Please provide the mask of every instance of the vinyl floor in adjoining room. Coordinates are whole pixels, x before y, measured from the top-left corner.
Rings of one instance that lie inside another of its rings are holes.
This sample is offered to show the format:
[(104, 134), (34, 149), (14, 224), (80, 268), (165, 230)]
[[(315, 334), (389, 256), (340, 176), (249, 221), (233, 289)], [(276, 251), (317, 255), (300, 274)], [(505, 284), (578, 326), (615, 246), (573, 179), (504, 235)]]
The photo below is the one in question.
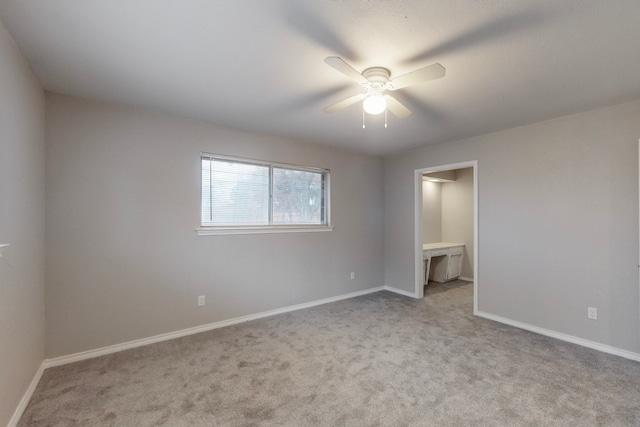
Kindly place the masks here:
[(472, 284), (456, 282), (428, 287), (424, 300), (415, 300), (385, 291), (237, 325), (46, 370), (20, 422), (21, 426), (478, 426), (640, 426), (640, 364), (473, 316), (472, 311)]

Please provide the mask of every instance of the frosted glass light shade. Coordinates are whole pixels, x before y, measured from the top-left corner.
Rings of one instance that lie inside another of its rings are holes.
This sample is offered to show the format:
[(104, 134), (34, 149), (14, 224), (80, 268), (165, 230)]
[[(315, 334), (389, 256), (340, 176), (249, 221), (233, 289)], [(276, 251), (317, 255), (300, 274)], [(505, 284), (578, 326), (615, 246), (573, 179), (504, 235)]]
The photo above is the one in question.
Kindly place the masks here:
[(386, 108), (386, 102), (381, 94), (373, 94), (368, 96), (365, 99), (363, 103), (364, 110), (369, 114), (376, 115), (382, 113)]

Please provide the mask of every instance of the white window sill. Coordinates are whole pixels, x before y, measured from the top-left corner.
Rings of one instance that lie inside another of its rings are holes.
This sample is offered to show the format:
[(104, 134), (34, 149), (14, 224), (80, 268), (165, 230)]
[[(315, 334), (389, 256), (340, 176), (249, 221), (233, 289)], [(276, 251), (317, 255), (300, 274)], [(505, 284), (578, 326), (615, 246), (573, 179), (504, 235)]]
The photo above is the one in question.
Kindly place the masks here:
[(308, 226), (267, 226), (245, 227), (211, 227), (196, 229), (197, 236), (225, 235), (236, 234), (261, 234), (284, 233), (317, 232), (322, 232), (333, 231), (334, 227), (325, 225), (312, 225)]

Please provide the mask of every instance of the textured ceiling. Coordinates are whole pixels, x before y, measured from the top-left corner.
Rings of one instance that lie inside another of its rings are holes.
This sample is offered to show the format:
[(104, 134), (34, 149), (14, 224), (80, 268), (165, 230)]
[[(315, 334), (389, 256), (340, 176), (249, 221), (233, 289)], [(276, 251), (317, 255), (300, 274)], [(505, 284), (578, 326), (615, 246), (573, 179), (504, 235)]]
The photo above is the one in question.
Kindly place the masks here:
[[(386, 154), (411, 148), (491, 132), (640, 98), (640, 0), (564, 0), (560, 1), (468, 0), (317, 0), (311, 1), (289, 0), (1, 0), (0, 17), (47, 91), (93, 99), (139, 106), (248, 130), (349, 148), (374, 154)], [(366, 129), (362, 129), (361, 103), (328, 115), (322, 108), (364, 90), (323, 62), (325, 56), (340, 56), (359, 71), (376, 65), (390, 69), (393, 77), (439, 61), (448, 71), (444, 78), (397, 91), (393, 94), (414, 112), (402, 121), (390, 115), (387, 130), (378, 116), (368, 118)]]

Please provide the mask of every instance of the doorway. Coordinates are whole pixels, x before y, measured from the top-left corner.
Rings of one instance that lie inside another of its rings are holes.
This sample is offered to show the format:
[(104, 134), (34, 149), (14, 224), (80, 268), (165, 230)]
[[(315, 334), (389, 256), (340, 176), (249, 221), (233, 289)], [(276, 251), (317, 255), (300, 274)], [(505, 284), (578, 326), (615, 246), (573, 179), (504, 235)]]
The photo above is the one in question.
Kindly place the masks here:
[[(470, 161), (460, 163), (450, 164), (418, 169), (415, 170), (415, 293), (416, 298), (424, 298), (424, 282), (429, 279), (425, 275), (430, 267), (426, 267), (428, 261), (423, 258), (423, 245), (425, 241), (442, 240), (442, 230), (428, 230), (428, 223), (434, 224), (441, 220), (438, 216), (437, 209), (432, 212), (426, 212), (430, 209), (425, 203), (425, 198), (432, 197), (427, 188), (423, 186), (425, 174), (433, 182), (439, 183), (454, 182), (455, 170), (463, 170), (467, 180), (472, 179), (472, 207), (467, 205), (464, 209), (472, 209), (472, 230), (470, 234), (474, 237), (458, 237), (457, 240), (467, 240), (462, 242), (468, 255), (467, 262), (467, 267), (462, 269), (462, 273), (458, 272), (464, 279), (473, 280), (474, 292), (474, 315), (478, 309), (478, 293), (479, 289), (478, 278), (478, 170), (477, 161)], [(446, 210), (441, 210), (443, 215), (447, 215)], [(444, 236), (452, 234), (445, 232)], [(428, 220), (424, 219), (427, 213)], [(472, 272), (470, 278), (468, 272)]]

